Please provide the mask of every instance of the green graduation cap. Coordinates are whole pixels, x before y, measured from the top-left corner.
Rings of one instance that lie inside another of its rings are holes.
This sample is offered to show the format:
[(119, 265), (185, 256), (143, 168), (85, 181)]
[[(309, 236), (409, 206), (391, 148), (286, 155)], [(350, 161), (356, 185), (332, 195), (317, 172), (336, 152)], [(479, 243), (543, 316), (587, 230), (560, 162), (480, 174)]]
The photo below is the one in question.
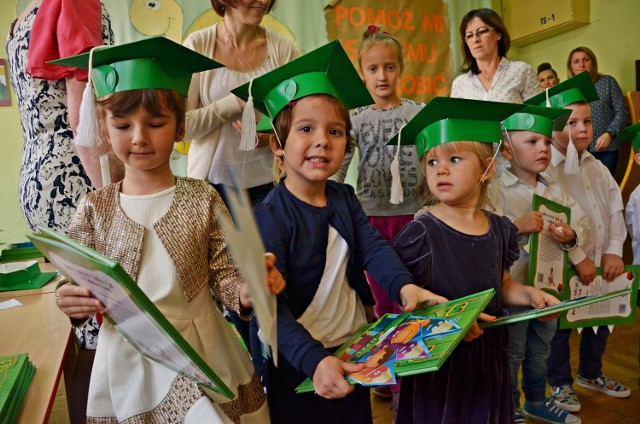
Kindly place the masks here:
[(259, 133), (272, 133), (273, 129), (272, 125), (268, 116), (263, 114), (260, 119), (256, 126), (256, 131)]
[(565, 125), (571, 113), (569, 109), (550, 108), (537, 106), (527, 105), (522, 109), (505, 119), (503, 123), (503, 128), (508, 131), (515, 131), (519, 130), (535, 132), (551, 137), (553, 130), (560, 131)]
[(540, 106), (547, 106), (547, 92), (550, 107), (558, 108), (562, 108), (568, 105), (579, 102), (592, 102), (600, 99), (599, 98), (588, 71), (584, 71), (552, 87), (525, 101), (525, 104)]
[(246, 102), (251, 95), (255, 108), (268, 116), (273, 120), (280, 111), (291, 101), (313, 94), (328, 94), (338, 98), (348, 109), (375, 103), (339, 42), (335, 40), (269, 72), (231, 91)]
[(640, 123), (636, 123), (625, 128), (624, 129), (617, 138), (618, 142), (631, 142), (635, 152), (640, 152)]
[(432, 148), (444, 143), (459, 141), (469, 141), (495, 143), (500, 142), (502, 137), (500, 122), (525, 106), (520, 104), (503, 103), (443, 97), (435, 97), (402, 128), (387, 144), (394, 145), (398, 143), (398, 137), (401, 136), (401, 145), (415, 144), (419, 158)]
[[(199, 72), (224, 66), (213, 60), (162, 36), (157, 36), (134, 42), (111, 46), (102, 46), (95, 49), (91, 52), (56, 60), (51, 62), (59, 65), (78, 68), (91, 69), (91, 77), (97, 96), (102, 97), (112, 93), (136, 89), (170, 89), (187, 96), (191, 78), (193, 73)], [(92, 63), (90, 67), (90, 56)]]

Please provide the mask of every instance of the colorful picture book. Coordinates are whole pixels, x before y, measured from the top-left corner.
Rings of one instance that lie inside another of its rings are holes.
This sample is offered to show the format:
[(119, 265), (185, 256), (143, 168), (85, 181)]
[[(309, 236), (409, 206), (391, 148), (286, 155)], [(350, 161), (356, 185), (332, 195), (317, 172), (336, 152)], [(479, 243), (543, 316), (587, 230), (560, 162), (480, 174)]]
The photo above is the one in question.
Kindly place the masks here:
[(27, 353), (23, 353), (2, 357), (0, 357), (0, 423), (13, 423), (15, 422), (36, 370), (35, 366), (30, 361)]
[(612, 281), (607, 281), (602, 278), (602, 269), (598, 267), (596, 278), (588, 285), (582, 284), (574, 270), (568, 270), (566, 278), (566, 298), (571, 299), (594, 295), (601, 295), (628, 290), (628, 294), (613, 297), (609, 300), (573, 309), (563, 312), (560, 318), (560, 328), (564, 329), (605, 325), (631, 324), (635, 322), (636, 307), (640, 269), (640, 265), (629, 265), (624, 268), (625, 272), (621, 274)]
[(234, 397), (233, 393), (188, 343), (176, 329), (157, 308), (118, 263), (55, 231), (44, 227), (39, 227), (40, 233), (28, 236), (32, 241), (65, 277), (77, 284), (90, 290), (106, 307), (107, 311), (104, 315), (127, 340), (135, 348), (143, 355), (169, 368), (230, 399)]
[[(494, 289), (488, 290), (408, 313), (384, 315), (374, 323), (364, 326), (336, 351), (333, 355), (347, 362), (366, 364), (361, 372), (347, 374), (346, 379), (353, 384), (372, 385), (386, 385), (395, 383), (397, 377), (434, 371), (439, 369), (495, 294)], [(296, 388), (297, 393), (312, 392), (313, 387), (312, 381), (308, 379)]]

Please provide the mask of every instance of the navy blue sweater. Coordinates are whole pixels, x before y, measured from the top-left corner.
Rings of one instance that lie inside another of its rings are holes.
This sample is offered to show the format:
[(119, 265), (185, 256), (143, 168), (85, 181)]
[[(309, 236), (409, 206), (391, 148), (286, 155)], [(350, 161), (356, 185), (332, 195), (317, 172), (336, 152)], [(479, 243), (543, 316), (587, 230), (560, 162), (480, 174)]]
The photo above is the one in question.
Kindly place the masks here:
[(296, 319), (302, 315), (313, 299), (321, 280), (325, 265), (328, 239), (329, 225), (335, 229), (346, 242), (350, 251), (347, 275), (349, 283), (365, 305), (372, 305), (374, 301), (364, 274), (365, 270), (387, 291), (392, 299), (399, 302), (399, 291), (402, 286), (413, 281), (412, 276), (392, 248), (370, 224), (351, 186), (328, 181), (326, 186), (327, 202), (326, 207), (316, 207), (299, 200), (286, 189), (283, 180), (254, 211), (266, 250), (277, 255), (276, 265), (286, 281), (287, 287), (278, 297), (278, 348), (282, 356), (298, 370), (312, 377), (318, 363), (330, 354), (319, 341), (315, 340)]

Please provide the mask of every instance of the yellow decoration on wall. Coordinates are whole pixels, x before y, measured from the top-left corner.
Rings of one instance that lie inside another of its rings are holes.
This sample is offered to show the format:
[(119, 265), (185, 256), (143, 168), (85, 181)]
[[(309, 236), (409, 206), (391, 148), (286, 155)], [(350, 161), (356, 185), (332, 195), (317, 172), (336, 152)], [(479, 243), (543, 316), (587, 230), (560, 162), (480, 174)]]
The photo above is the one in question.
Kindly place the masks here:
[(174, 0), (132, 0), (129, 9), (129, 16), (132, 24), (137, 31), (146, 36), (154, 36), (163, 35), (175, 42), (182, 43), (182, 30), (184, 17), (182, 7)]

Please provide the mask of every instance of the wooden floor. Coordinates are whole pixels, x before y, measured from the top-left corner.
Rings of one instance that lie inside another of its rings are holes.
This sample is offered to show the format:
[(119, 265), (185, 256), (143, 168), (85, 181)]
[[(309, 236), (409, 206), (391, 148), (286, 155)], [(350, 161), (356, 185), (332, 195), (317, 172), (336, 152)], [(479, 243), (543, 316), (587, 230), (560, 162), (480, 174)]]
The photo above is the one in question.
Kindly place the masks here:
[[(639, 381), (640, 377), (639, 354), (640, 332), (640, 314), (634, 325), (621, 326), (615, 327), (609, 338), (605, 359), (604, 371), (606, 375), (619, 381), (631, 388), (631, 397), (624, 399), (618, 399), (576, 386), (575, 389), (582, 403), (582, 410), (577, 414), (584, 424), (623, 424), (640, 423), (640, 394)], [(374, 424), (391, 424), (393, 417), (390, 401), (377, 399), (374, 395), (372, 402)], [(49, 422), (56, 424), (65, 424), (69, 422), (66, 406), (66, 398), (62, 381), (60, 387)], [(571, 360), (573, 372), (577, 369), (578, 355), (577, 342), (578, 336), (575, 330), (571, 337)], [(529, 423), (537, 422), (529, 419)]]

